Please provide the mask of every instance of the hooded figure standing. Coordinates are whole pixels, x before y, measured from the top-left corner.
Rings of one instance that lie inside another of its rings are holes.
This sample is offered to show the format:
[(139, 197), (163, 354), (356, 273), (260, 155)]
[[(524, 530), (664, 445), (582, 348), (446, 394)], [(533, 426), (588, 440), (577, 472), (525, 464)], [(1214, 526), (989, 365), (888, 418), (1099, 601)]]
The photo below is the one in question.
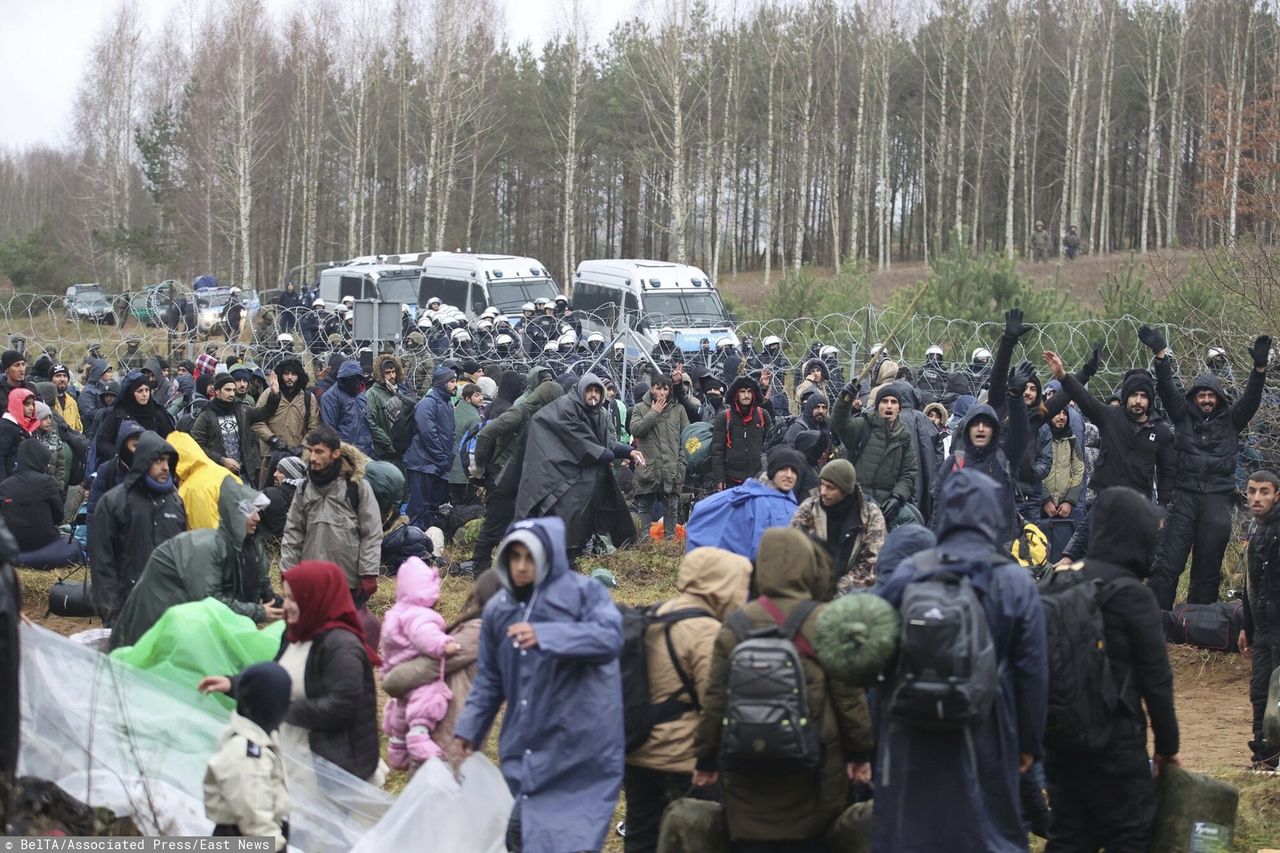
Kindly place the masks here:
[[(880, 725), (878, 731), (872, 850), (908, 853), (941, 850), (959, 853), (1027, 850), (1027, 834), (1021, 815), (1019, 778), (1041, 753), (1048, 701), (1048, 661), (1044, 617), (1037, 589), (1026, 569), (996, 555), (1008, 520), (1001, 487), (989, 477), (971, 469), (954, 472), (943, 484), (936, 510), (940, 569), (967, 577), (983, 607), (998, 661), (998, 693), (986, 718), (960, 731), (930, 731), (897, 719), (892, 712), (893, 676), (880, 693)], [(907, 584), (925, 577), (918, 570), (920, 555), (901, 561), (878, 594), (899, 607)]]
[(106, 460), (113, 454), (120, 427), (125, 421), (132, 421), (147, 430), (151, 431), (164, 438), (175, 429), (174, 420), (164, 408), (152, 398), (152, 392), (142, 371), (134, 370), (127, 373), (122, 381), (120, 395), (114, 404), (102, 412), (96, 436), (96, 459)]
[(504, 590), (486, 604), (481, 629), (477, 676), (455, 730), (463, 754), (482, 746), (502, 702), (507, 703), (499, 745), (501, 769), (516, 803), (508, 830), (508, 849), (528, 853), (575, 853), (599, 850), (604, 843), (623, 777), (625, 755), (620, 672), (617, 660), (623, 645), (621, 616), (604, 586), (572, 571), (566, 549), (565, 524), (558, 518), (517, 521), (498, 549), (496, 568)]
[(1175, 431), (1174, 444), (1178, 459), (1173, 502), (1152, 569), (1151, 586), (1163, 611), (1172, 609), (1177, 585), (1189, 555), (1192, 559), (1188, 603), (1203, 604), (1218, 602), (1221, 563), (1230, 537), (1237, 486), (1235, 476), (1241, 434), (1260, 407), (1272, 339), (1260, 335), (1250, 350), (1254, 366), (1241, 399), (1231, 403), (1218, 377), (1210, 373), (1200, 375), (1183, 396), (1175, 382), (1166, 342), (1158, 332), (1145, 325), (1139, 332), (1140, 340), (1154, 352), (1157, 392)]
[[(279, 402), (273, 414), (254, 423), (252, 428), (260, 443), (260, 456), (262, 460), (258, 482), (266, 487), (270, 485), (268, 481), (273, 453), (290, 452), (301, 447), (307, 434), (319, 424), (319, 403), (307, 389), (308, 377), (300, 360), (294, 357), (288, 357), (279, 362), (276, 369), (279, 389)], [(256, 403), (259, 408), (265, 408), (273, 391), (264, 390)]]
[(609, 440), (608, 424), (603, 405), (606, 393), (602, 381), (589, 372), (578, 381), (575, 393), (567, 394), (539, 411), (529, 423), (520, 485), (516, 502), (516, 518), (556, 515), (565, 522), (569, 552), (575, 556), (593, 532), (608, 533), (616, 547), (635, 539), (634, 522), (613, 473), (612, 462), (629, 459), (644, 466), (645, 456), (638, 450)]
[(112, 628), (111, 649), (134, 645), (171, 607), (212, 597), (223, 603), (234, 613), (247, 617), (260, 624), (279, 620), (284, 614), (272, 604), (274, 596), (269, 574), (269, 563), (259, 534), (260, 509), (265, 506), (265, 499), (252, 488), (232, 482), (223, 484), (219, 498), (220, 521), (217, 529), (199, 529), (180, 534), (157, 547)]
[(441, 365), (432, 374), (432, 389), (415, 405), (414, 414), (417, 431), (404, 457), (409, 485), (408, 515), (412, 524), (424, 530), (434, 526), (443, 528), (443, 518), (438, 508), (449, 500), (448, 477), (453, 462), (455, 442), (455, 412), (451, 399), (458, 383), (453, 369)]
[(373, 441), (362, 369), (358, 361), (348, 359), (342, 363), (337, 372), (337, 382), (320, 399), (320, 419), (333, 428), (344, 442), (351, 444), (368, 456), (373, 456)]

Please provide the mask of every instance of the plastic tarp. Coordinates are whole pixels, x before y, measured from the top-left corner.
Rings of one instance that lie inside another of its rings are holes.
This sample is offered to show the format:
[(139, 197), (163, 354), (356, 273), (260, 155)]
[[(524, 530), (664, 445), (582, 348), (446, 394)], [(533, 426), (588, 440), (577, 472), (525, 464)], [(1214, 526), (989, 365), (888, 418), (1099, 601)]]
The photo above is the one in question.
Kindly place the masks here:
[[(18, 773), (54, 781), (71, 795), (91, 805), (105, 807), (120, 815), (131, 815), (146, 832), (173, 835), (209, 835), (213, 826), (204, 816), (202, 784), (206, 765), (230, 712), (213, 700), (199, 695), (193, 687), (172, 683), (42, 629), (23, 626), (21, 687), (22, 739)], [(290, 849), (312, 853), (351, 851), (391, 807), (392, 797), (317, 757), (284, 756), (292, 803)]]
[(417, 850), (426, 853), (504, 853), (506, 826), (514, 802), (500, 771), (481, 754), (476, 753), (462, 763), (457, 780), (442, 760), (433, 759), (419, 769), (381, 822), (366, 835), (352, 853), (383, 853), (387, 851)]
[(207, 289), (215, 289), (219, 287), (219, 283), (214, 276), (206, 274), (198, 277), (193, 281), (192, 289), (197, 291)]
[[(250, 618), (236, 614), (214, 598), (170, 607), (152, 627), (132, 646), (120, 648), (111, 653), (111, 657), (190, 690), (206, 675), (234, 675), (254, 663), (273, 660), (280, 647), (284, 623), (277, 622), (259, 630)], [(217, 696), (214, 701), (219, 701), (229, 710), (235, 706), (227, 696)]]

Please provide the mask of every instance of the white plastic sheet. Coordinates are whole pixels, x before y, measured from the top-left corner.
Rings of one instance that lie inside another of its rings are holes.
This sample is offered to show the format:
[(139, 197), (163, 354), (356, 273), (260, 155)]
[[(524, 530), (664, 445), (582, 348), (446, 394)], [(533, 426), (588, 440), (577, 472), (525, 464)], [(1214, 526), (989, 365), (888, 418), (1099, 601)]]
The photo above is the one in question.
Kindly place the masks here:
[[(183, 690), (44, 629), (23, 626), (20, 637), (23, 652), (21, 681), (22, 741), (18, 772), (52, 781), (82, 801), (133, 816), (143, 831), (168, 834), (199, 835), (211, 832), (212, 824), (204, 818), (202, 785), (206, 764), (228, 715), (215, 701), (200, 696), (194, 688)], [(311, 853), (352, 850), (392, 806), (391, 796), (319, 758), (300, 761), (285, 755), (292, 807), (290, 848)]]
[(500, 771), (481, 754), (475, 753), (463, 763), (457, 781), (444, 761), (433, 759), (419, 769), (385, 817), (362, 840), (352, 853), (384, 853), (388, 851), (414, 850), (423, 853), (505, 853), (505, 829), (514, 803)]

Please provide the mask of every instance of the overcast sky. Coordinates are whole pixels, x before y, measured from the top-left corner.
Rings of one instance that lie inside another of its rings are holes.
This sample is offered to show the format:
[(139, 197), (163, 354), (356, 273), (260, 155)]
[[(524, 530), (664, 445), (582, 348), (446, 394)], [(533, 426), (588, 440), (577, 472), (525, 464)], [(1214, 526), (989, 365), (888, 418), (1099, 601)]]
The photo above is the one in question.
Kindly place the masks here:
[[(85, 54), (99, 31), (116, 7), (115, 0), (0, 0), (0, 117), (0, 148), (15, 149), (41, 143), (59, 145), (69, 140), (71, 112)], [(563, 25), (565, 0), (496, 0), (505, 10), (507, 35), (514, 44), (528, 39), (537, 45)], [(634, 0), (584, 0), (596, 39), (603, 38), (617, 21), (634, 10)], [(190, 0), (135, 0), (151, 37), (159, 30), (174, 8), (191, 8)], [(293, 6), (299, 0), (263, 0), (274, 15)]]

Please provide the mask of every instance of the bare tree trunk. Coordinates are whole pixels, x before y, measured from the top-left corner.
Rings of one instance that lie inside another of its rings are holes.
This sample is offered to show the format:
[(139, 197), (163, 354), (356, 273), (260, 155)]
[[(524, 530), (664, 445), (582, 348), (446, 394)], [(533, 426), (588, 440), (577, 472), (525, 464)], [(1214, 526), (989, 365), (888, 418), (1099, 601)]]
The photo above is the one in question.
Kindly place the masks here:
[(1140, 253), (1146, 253), (1148, 244), (1148, 222), (1157, 167), (1158, 155), (1156, 128), (1156, 115), (1158, 104), (1163, 53), (1164, 27), (1164, 15), (1157, 11), (1152, 13), (1156, 19), (1156, 37), (1154, 48), (1151, 44), (1149, 30), (1145, 33), (1147, 37), (1147, 50), (1145, 59), (1146, 85), (1148, 113), (1144, 162), (1143, 188), (1139, 248)]
[(1169, 164), (1166, 205), (1167, 239), (1164, 246), (1178, 244), (1177, 208), (1178, 196), (1182, 167), (1183, 112), (1184, 98), (1184, 72), (1187, 47), (1187, 35), (1191, 28), (1189, 17), (1195, 13), (1189, 5), (1181, 15), (1175, 14), (1171, 17), (1179, 29), (1175, 61), (1174, 80), (1169, 93), (1172, 112), (1170, 126), (1168, 152)]
[(959, 38), (963, 46), (961, 74), (961, 93), (957, 151), (954, 228), (960, 245), (964, 244), (963, 215), (964, 211), (964, 181), (967, 149), (966, 142), (968, 101), (970, 85), (969, 42), (968, 38), (969, 27), (966, 18)]
[(1014, 204), (1016, 185), (1017, 154), (1019, 147), (1019, 133), (1023, 109), (1022, 105), (1025, 65), (1025, 47), (1027, 23), (1024, 10), (1018, 5), (1022, 0), (1011, 0), (1009, 11), (1009, 37), (1012, 43), (1011, 54), (1011, 66), (1008, 84), (1008, 102), (1009, 128), (1007, 146), (1005, 225), (1005, 257), (1013, 260), (1015, 251), (1014, 232)]

